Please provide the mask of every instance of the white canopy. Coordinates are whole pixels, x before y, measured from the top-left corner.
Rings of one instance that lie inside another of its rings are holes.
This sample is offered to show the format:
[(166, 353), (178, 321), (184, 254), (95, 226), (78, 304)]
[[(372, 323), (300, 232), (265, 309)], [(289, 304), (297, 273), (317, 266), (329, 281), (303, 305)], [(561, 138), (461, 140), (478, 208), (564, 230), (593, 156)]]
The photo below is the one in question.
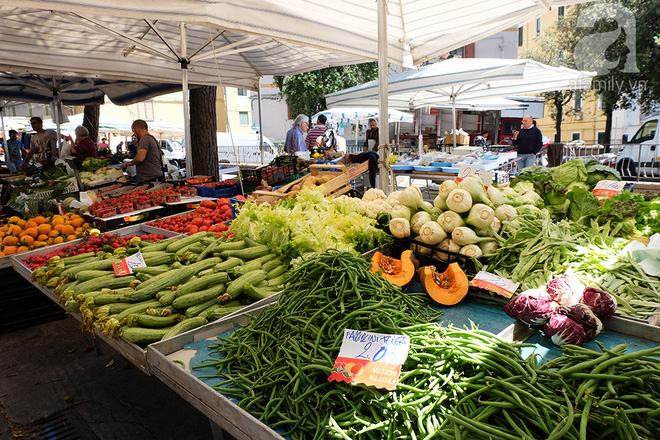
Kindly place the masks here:
[[(131, 126), (133, 121), (127, 121), (116, 118), (101, 115), (99, 118), (99, 124), (98, 128), (100, 132), (110, 132), (122, 135), (129, 136), (132, 134)], [(60, 129), (64, 131), (74, 131), (77, 126), (83, 125), (84, 113), (68, 116), (69, 121), (60, 125)], [(51, 119), (47, 120), (44, 120), (44, 129), (56, 129), (56, 122)]]
[[(420, 68), (389, 76), (388, 85), (389, 90), (388, 101), (390, 107), (401, 109), (417, 108), (427, 106), (451, 105), (452, 101), (463, 103), (476, 102), (519, 94), (530, 94), (553, 90), (580, 89), (588, 88), (595, 73), (579, 71), (561, 67), (553, 67), (528, 59), (515, 59), (454, 58)], [(378, 101), (378, 81), (372, 81), (367, 83), (327, 95), (326, 100), (329, 106), (353, 105), (362, 106), (375, 105)]]
[[(319, 112), (312, 116), (312, 121), (315, 121), (318, 116), (323, 114), (330, 119), (336, 122), (358, 124), (363, 123), (371, 118), (379, 120), (379, 113), (377, 107), (352, 108), (336, 107)], [(412, 123), (414, 119), (413, 114), (392, 109), (388, 113), (388, 119), (390, 123), (397, 122), (403, 122)]]

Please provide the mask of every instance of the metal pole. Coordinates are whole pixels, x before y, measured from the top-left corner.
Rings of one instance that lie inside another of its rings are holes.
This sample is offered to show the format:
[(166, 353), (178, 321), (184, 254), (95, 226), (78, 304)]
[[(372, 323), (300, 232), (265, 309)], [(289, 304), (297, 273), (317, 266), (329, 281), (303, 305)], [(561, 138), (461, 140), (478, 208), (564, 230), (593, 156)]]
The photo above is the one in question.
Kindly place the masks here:
[(186, 177), (192, 177), (192, 154), (190, 130), (190, 115), (188, 91), (188, 75), (187, 44), (186, 24), (182, 22), (180, 26), (181, 52), (181, 57), (180, 61), (182, 74), (182, 95), (184, 117), (185, 143), (186, 173)]
[(264, 165), (264, 157), (263, 136), (263, 132), (262, 109), (262, 103), (261, 86), (261, 82), (262, 78), (260, 75), (258, 83), (258, 106), (259, 128), (259, 136), (260, 148), (261, 164)]
[(2, 128), (3, 144), (4, 142), (3, 148), (5, 152), (5, 164), (8, 168), (9, 161), (8, 163), (8, 157), (9, 153), (7, 145), (7, 142), (9, 138), (6, 129), (4, 119), (4, 108), (0, 106), (0, 120)]
[(57, 137), (57, 141), (56, 146), (58, 157), (61, 150), (60, 145), (62, 145), (61, 138), (61, 129), (60, 124), (61, 126), (60, 103), (59, 92), (54, 92), (54, 116), (56, 124)]
[[(386, 122), (389, 113), (388, 108), (388, 63), (387, 46), (388, 42), (387, 37), (387, 9), (386, 0), (378, 0), (378, 4), (377, 8), (378, 14), (378, 83), (379, 105), (379, 114), (386, 116)], [(380, 189), (389, 194), (390, 190), (388, 170), (384, 164), (389, 160), (388, 156), (387, 147), (378, 149), (383, 156), (379, 162)], [(380, 118), (379, 135), (379, 145), (389, 145), (389, 127), (387, 122), (383, 123), (382, 118)]]
[(457, 124), (456, 119), (456, 115), (455, 96), (453, 95), (451, 96), (452, 108), (452, 115), (453, 123), (452, 127), (453, 139), (453, 148), (456, 148), (456, 126)]

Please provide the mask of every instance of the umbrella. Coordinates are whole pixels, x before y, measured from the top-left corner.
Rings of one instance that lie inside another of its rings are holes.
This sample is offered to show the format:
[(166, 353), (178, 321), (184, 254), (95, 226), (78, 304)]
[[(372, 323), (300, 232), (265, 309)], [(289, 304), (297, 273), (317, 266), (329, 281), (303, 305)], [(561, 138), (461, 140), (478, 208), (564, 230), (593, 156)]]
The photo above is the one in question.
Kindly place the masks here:
[[(319, 112), (312, 116), (312, 121), (322, 114), (337, 122), (358, 124), (373, 118), (375, 119), (379, 119), (378, 107), (353, 108), (335, 107)], [(413, 122), (414, 118), (412, 114), (392, 109), (388, 113), (388, 119), (390, 123), (397, 122)]]
[[(105, 116), (100, 116), (98, 129), (101, 131), (116, 133), (126, 136), (130, 136), (132, 133), (131, 126), (133, 121), (126, 121), (116, 118)], [(69, 117), (68, 116), (69, 122), (59, 125), (61, 130), (70, 131), (74, 131), (76, 127), (83, 125), (84, 114), (77, 114)], [(55, 129), (57, 125), (55, 121), (51, 120), (44, 120), (44, 129)]]
[[(476, 101), (519, 94), (530, 94), (553, 90), (580, 89), (589, 88), (595, 73), (579, 71), (561, 67), (553, 67), (528, 59), (517, 60), (507, 59), (469, 59), (453, 58), (435, 64), (393, 75), (388, 78), (388, 106), (401, 109), (416, 108), (427, 106), (452, 105), (455, 129), (455, 110), (457, 102)], [(326, 102), (330, 105), (373, 105), (379, 99), (378, 80), (326, 95)]]
[[(0, 0), (0, 12), (5, 20), (0, 35), (4, 55), (0, 70), (28, 72), (65, 72), (76, 75), (172, 82), (180, 79), (185, 93), (189, 84), (218, 85), (222, 77), (223, 84), (255, 90), (261, 75), (286, 75), (332, 66), (379, 60), (381, 82), (384, 88), (388, 61), (398, 64), (424, 62), (451, 50), (514, 25), (528, 21), (552, 7), (575, 3), (570, 0), (468, 0), (449, 2), (430, 0), (410, 0), (366, 2), (335, 0), (329, 4), (295, 0), (280, 2), (257, 0), (232, 1), (218, 0), (163, 0), (147, 3), (125, 0), (72, 2), (65, 0)], [(184, 99), (184, 119), (189, 137), (188, 102)], [(382, 107), (380, 113), (387, 113), (387, 108)], [(185, 143), (189, 154), (190, 141)]]

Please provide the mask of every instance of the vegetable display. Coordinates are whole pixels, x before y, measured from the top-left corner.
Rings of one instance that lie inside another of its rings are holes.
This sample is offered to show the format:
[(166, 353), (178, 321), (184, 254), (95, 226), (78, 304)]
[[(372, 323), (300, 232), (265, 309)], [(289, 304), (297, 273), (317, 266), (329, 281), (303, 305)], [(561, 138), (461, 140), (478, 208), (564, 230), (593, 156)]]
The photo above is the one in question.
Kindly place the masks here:
[(209, 231), (218, 234), (223, 233), (229, 229), (225, 222), (232, 219), (231, 207), (229, 199), (221, 198), (216, 201), (208, 200), (203, 200), (200, 204), (194, 211), (153, 221), (148, 222), (147, 225), (185, 234), (194, 234), (201, 231)]
[(377, 250), (372, 257), (371, 273), (379, 273), (385, 279), (398, 286), (404, 286), (410, 282), (413, 278), (415, 273), (415, 264), (412, 259), (412, 251), (407, 250), (402, 253), (400, 260), (395, 259), (385, 255)]

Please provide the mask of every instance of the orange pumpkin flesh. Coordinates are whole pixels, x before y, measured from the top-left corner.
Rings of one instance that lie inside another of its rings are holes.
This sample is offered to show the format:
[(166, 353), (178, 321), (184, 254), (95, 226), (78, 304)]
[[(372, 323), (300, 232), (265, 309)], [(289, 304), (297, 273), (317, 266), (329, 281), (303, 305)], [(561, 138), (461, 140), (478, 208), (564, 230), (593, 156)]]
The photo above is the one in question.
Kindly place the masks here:
[(403, 286), (410, 282), (414, 276), (415, 272), (415, 266), (412, 257), (412, 251), (407, 250), (402, 253), (400, 260), (389, 257), (377, 251), (372, 258), (372, 263), (371, 272), (374, 273), (380, 272), (382, 277), (394, 284), (398, 286)]
[(418, 272), (422, 286), (426, 292), (430, 295), (433, 300), (442, 305), (454, 305), (460, 302), (466, 295), (468, 291), (469, 285), (467, 277), (460, 267), (458, 263), (453, 263), (448, 266), (446, 271), (441, 273), (436, 271), (433, 266), (427, 266), (420, 268)]

